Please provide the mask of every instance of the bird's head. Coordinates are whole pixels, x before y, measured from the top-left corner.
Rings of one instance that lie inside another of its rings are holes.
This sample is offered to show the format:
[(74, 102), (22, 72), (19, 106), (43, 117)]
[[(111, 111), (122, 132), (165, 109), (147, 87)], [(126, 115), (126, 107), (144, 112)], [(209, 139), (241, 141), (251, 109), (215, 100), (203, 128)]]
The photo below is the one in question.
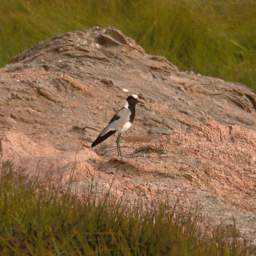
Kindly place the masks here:
[(135, 94), (131, 95), (130, 94), (127, 98), (127, 101), (129, 105), (135, 105), (139, 103), (140, 104), (144, 105), (143, 98), (142, 96), (139, 96)]

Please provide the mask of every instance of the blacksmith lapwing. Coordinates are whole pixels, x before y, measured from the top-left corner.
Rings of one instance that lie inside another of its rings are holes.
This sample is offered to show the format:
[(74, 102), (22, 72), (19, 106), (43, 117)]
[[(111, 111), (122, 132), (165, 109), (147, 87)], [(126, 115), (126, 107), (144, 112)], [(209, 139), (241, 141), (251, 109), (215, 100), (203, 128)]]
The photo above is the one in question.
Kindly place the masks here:
[(105, 140), (112, 135), (116, 133), (118, 133), (117, 140), (116, 140), (118, 156), (122, 156), (121, 150), (120, 147), (120, 141), (122, 133), (126, 131), (131, 127), (135, 117), (135, 108), (137, 103), (139, 103), (143, 104), (144, 103), (140, 100), (144, 98), (138, 96), (138, 95), (133, 94), (133, 95), (128, 96), (126, 100), (127, 101), (123, 108), (118, 111), (112, 118), (108, 124), (100, 133), (94, 142), (92, 143), (91, 147), (94, 147)]

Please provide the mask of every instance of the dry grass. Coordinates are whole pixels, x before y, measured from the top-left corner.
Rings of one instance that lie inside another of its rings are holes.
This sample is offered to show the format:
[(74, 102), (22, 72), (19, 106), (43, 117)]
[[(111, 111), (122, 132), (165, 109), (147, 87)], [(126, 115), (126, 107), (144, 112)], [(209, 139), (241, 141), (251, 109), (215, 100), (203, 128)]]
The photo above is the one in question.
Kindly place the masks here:
[(210, 237), (205, 235), (201, 230), (202, 218), (196, 210), (190, 211), (177, 211), (177, 207), (171, 207), (165, 204), (150, 205), (146, 206), (140, 202), (132, 202), (128, 205), (111, 197), (108, 193), (101, 199), (97, 199), (92, 189), (79, 198), (67, 191), (62, 189), (44, 188), (36, 182), (28, 182), (28, 178), (16, 172), (10, 163), (2, 165), (0, 185), (0, 212), (1, 216), (0, 227), (0, 255), (7, 255), (110, 255), (205, 255), (247, 255), (246, 246), (240, 238), (234, 225), (228, 229), (223, 227), (215, 230)]

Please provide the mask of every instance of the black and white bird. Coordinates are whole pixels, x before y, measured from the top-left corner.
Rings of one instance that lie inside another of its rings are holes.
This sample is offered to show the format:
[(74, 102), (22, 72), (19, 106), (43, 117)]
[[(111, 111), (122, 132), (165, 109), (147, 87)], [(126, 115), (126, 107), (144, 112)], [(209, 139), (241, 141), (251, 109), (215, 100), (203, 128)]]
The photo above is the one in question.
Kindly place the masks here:
[(126, 100), (126, 103), (123, 108), (118, 111), (112, 118), (109, 122), (107, 126), (102, 130), (96, 139), (92, 144), (91, 147), (94, 147), (108, 138), (112, 135), (116, 133), (118, 133), (117, 140), (116, 140), (118, 156), (122, 156), (121, 150), (120, 147), (120, 141), (122, 133), (126, 131), (131, 127), (135, 117), (135, 109), (137, 104), (139, 103), (143, 104), (143, 102), (139, 99), (138, 95), (133, 94), (133, 95), (128, 96)]

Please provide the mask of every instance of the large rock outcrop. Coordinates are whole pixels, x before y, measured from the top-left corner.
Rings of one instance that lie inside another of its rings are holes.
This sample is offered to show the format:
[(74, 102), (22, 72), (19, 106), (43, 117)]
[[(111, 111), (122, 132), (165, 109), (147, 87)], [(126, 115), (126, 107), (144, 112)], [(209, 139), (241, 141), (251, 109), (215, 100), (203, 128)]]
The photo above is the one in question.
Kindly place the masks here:
[[(0, 151), (1, 161), (11, 160), (14, 164), (23, 168), (31, 175), (42, 178), (42, 182), (57, 181), (62, 183), (71, 182), (74, 189), (81, 190), (87, 187), (93, 179), (100, 190), (109, 189), (110, 183), (115, 194), (133, 198), (160, 199), (166, 197), (174, 201), (178, 198), (189, 207), (199, 203), (202, 211), (213, 224), (222, 222), (228, 225), (234, 216), (238, 227), (243, 235), (255, 243), (256, 229), (256, 94), (245, 86), (189, 72), (182, 72), (162, 57), (146, 54), (140, 46), (117, 30), (112, 28), (94, 28), (85, 32), (81, 31), (68, 33), (50, 39), (39, 44), (16, 57), (12, 63), (0, 69)], [(116, 158), (115, 138), (111, 138), (94, 150), (90, 149), (90, 144), (112, 115), (115, 110), (122, 106), (127, 95), (126, 89), (131, 93), (143, 94), (147, 105), (138, 108), (134, 127), (126, 134), (122, 144), (124, 159)]]

